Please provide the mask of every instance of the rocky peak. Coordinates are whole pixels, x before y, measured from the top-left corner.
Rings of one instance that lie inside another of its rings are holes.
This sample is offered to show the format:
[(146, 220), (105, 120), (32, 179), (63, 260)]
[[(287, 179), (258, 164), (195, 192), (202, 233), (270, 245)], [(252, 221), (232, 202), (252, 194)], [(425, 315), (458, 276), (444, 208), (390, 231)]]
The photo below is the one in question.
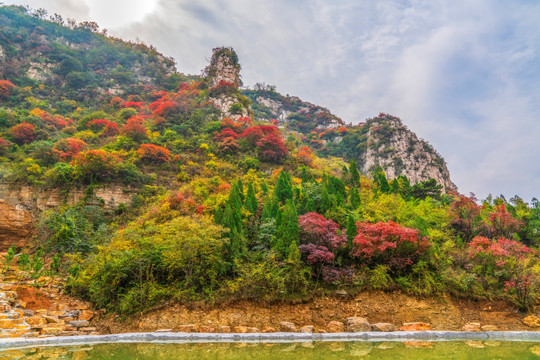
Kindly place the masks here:
[(456, 186), (450, 179), (450, 173), (442, 156), (427, 142), (418, 138), (416, 134), (407, 128), (399, 118), (386, 114), (380, 114), (379, 116), (369, 120), (362, 126), (365, 142), (364, 151), (357, 152), (356, 156), (361, 172), (368, 174), (372, 173), (376, 167), (381, 166), (385, 171), (388, 178), (392, 179), (402, 175), (407, 176), (412, 184), (433, 178), (447, 190), (457, 190)]
[(240, 86), (240, 71), (241, 67), (238, 61), (238, 57), (236, 53), (232, 48), (222, 47), (213, 49), (213, 54), (210, 63), (205, 70), (207, 75), (211, 81), (210, 86), (215, 87), (225, 83), (231, 84), (237, 88)]

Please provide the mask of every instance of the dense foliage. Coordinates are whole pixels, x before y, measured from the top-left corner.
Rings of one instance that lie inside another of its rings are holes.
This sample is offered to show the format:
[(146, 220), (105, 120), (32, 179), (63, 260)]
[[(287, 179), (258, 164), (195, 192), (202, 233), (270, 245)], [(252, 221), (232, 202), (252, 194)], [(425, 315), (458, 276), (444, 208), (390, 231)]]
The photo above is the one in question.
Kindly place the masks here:
[[(61, 20), (46, 21), (42, 12), (29, 12), (22, 7), (0, 6), (0, 45), (6, 57), (0, 77), (0, 181), (31, 185), (38, 189), (54, 188), (62, 194), (78, 191), (77, 201), (42, 214), (35, 242), (51, 257), (61, 253), (71, 293), (126, 314), (136, 312), (171, 299), (183, 302), (198, 300), (249, 299), (277, 301), (304, 299), (344, 288), (353, 293), (368, 289), (398, 290), (425, 296), (445, 292), (473, 298), (506, 298), (524, 310), (532, 306), (538, 293), (540, 229), (540, 204), (536, 199), (529, 203), (518, 197), (479, 200), (456, 193), (444, 193), (434, 179), (412, 184), (404, 175), (389, 180), (381, 167), (368, 174), (359, 174), (355, 153), (366, 151), (365, 126), (348, 126), (316, 107), (300, 110), (295, 98), (287, 98), (292, 112), (287, 125), (239, 116), (224, 117), (211, 101), (224, 93), (240, 97), (237, 84), (210, 84), (207, 78), (176, 74), (168, 60), (143, 44), (128, 44), (96, 32), (92, 24), (61, 26)], [(119, 184), (131, 200), (124, 203), (106, 203), (95, 194)], [(217, 48), (213, 57), (229, 55), (235, 68), (240, 68), (233, 49)], [(244, 92), (253, 99), (263, 90), (269, 98), (280, 96), (271, 88)], [(382, 142), (388, 129), (378, 129)], [(205, 70), (210, 76), (216, 72), (211, 66)], [(266, 110), (253, 106), (255, 115)], [(335, 125), (321, 132), (321, 126)]]

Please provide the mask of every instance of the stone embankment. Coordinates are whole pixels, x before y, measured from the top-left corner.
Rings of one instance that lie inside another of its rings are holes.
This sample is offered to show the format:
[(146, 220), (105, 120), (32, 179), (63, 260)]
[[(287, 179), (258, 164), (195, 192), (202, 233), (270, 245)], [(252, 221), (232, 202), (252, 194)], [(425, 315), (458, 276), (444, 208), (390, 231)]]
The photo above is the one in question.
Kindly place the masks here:
[[(54, 279), (47, 277), (36, 279), (30, 279), (23, 271), (10, 271), (9, 275), (2, 274), (0, 286), (0, 338), (19, 337), (37, 337), (60, 336), (91, 335), (99, 334), (90, 322), (96, 315), (88, 306), (77, 302), (67, 304), (60, 301), (61, 293), (61, 286), (56, 285)], [(45, 287), (43, 291), (37, 288), (41, 286)]]

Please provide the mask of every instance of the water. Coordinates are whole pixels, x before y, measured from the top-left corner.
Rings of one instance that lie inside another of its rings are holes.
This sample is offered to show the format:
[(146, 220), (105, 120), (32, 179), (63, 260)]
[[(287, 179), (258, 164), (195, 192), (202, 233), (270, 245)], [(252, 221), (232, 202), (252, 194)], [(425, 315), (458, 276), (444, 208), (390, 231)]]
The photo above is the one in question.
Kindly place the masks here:
[(297, 360), (318, 359), (420, 359), (540, 359), (540, 342), (478, 341), (452, 341), (430, 342), (423, 341), (395, 342), (372, 342), (352, 341), (350, 342), (316, 342), (294, 343), (119, 343), (55, 347), (33, 347), (17, 349), (0, 350), (0, 359), (75, 359), (79, 360), (104, 359), (132, 359), (143, 360), (180, 359), (193, 360), (216, 359), (222, 360), (243, 359), (263, 360), (278, 359), (293, 359)]

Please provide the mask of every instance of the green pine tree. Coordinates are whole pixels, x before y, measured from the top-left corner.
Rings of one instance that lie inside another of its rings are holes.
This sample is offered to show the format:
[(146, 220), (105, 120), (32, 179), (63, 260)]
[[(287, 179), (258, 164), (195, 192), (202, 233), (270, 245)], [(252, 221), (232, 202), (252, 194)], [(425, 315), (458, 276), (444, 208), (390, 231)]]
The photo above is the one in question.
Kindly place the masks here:
[(360, 185), (360, 175), (357, 168), (357, 164), (355, 160), (356, 159), (351, 159), (349, 165), (349, 171), (351, 182), (352, 186), (356, 186)]
[(257, 212), (258, 205), (253, 184), (250, 182), (248, 185), (247, 194), (245, 204), (246, 209), (252, 214), (256, 214)]
[(293, 199), (293, 194), (292, 183), (290, 175), (286, 171), (282, 170), (279, 177), (274, 190), (274, 196), (276, 200), (284, 204), (288, 199)]
[(361, 203), (361, 201), (358, 189), (356, 187), (352, 187), (349, 192), (349, 203), (352, 209), (358, 209)]
[(354, 237), (356, 237), (357, 233), (358, 233), (356, 223), (352, 215), (349, 215), (347, 221), (346, 231), (348, 248), (351, 249), (352, 247)]

